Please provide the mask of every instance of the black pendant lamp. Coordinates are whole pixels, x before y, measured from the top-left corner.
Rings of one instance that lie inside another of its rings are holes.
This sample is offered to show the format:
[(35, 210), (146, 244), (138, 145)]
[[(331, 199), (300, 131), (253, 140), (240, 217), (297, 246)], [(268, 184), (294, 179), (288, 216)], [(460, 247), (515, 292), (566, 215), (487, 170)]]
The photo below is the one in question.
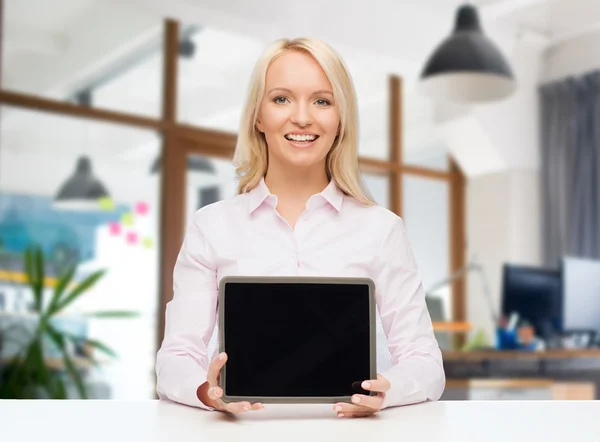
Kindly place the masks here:
[(93, 173), (90, 159), (85, 156), (80, 156), (77, 161), (75, 171), (64, 183), (59, 189), (54, 201), (54, 206), (61, 209), (82, 210), (100, 210), (99, 198), (109, 198), (109, 194), (105, 187), (102, 183)]
[(457, 11), (453, 33), (444, 40), (435, 50), (426, 63), (421, 76), (420, 88), (427, 95), (433, 98), (468, 104), (501, 100), (511, 95), (516, 88), (516, 82), (512, 71), (507, 61), (500, 51), (489, 38), (484, 35), (479, 20), (477, 11), (472, 5), (462, 5)]

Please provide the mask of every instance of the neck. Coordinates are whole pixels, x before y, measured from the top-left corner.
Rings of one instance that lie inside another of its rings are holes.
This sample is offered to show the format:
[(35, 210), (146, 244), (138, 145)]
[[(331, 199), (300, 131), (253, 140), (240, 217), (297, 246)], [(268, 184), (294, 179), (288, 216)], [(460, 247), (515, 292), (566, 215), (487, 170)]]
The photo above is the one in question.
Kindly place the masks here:
[(280, 199), (298, 202), (305, 202), (313, 195), (321, 192), (326, 188), (329, 183), (326, 172), (324, 168), (314, 168), (298, 170), (285, 170), (278, 168), (269, 168), (265, 177), (265, 183), (269, 189), (269, 191)]

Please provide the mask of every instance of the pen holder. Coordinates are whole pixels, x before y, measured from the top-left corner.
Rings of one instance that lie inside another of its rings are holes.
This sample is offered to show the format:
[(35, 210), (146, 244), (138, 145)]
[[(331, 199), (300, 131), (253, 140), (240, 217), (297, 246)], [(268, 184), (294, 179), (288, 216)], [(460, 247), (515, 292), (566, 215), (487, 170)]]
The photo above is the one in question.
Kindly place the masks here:
[(518, 348), (517, 334), (516, 330), (509, 330), (501, 328), (496, 328), (496, 350), (513, 350)]

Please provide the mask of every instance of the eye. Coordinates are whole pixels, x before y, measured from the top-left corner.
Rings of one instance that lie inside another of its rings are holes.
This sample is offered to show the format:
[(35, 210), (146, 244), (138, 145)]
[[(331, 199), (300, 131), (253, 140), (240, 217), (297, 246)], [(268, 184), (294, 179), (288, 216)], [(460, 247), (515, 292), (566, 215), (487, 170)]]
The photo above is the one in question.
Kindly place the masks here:
[(327, 106), (331, 105), (331, 102), (329, 100), (323, 99), (319, 99), (314, 102), (319, 106)]
[(285, 104), (287, 100), (288, 103), (290, 101), (285, 97), (279, 96), (281, 97), (276, 97), (272, 100), (277, 104)]

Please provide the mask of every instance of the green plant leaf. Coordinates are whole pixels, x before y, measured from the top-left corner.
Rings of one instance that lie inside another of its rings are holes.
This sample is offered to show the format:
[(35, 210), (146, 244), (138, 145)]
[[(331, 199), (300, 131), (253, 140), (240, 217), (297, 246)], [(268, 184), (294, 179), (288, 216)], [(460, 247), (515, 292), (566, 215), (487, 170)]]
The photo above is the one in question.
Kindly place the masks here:
[(37, 282), (37, 278), (36, 269), (34, 265), (34, 247), (30, 245), (25, 251), (24, 256), (24, 260), (26, 280), (27, 283), (31, 289), (35, 297), (35, 289)]
[(95, 367), (97, 368), (101, 366), (101, 362), (95, 358), (90, 356), (88, 356), (88, 359), (91, 364)]
[(43, 299), (43, 295), (45, 279), (45, 263), (43, 251), (40, 247), (37, 247), (34, 256), (34, 263), (36, 270), (37, 281), (36, 281), (34, 293), (35, 305), (35, 312), (41, 313), (42, 309)]
[(132, 318), (140, 316), (139, 312), (131, 311), (99, 311), (86, 313), (83, 315), (87, 317), (98, 318)]
[(39, 388), (49, 391), (51, 379), (51, 373), (48, 367), (44, 363), (40, 341), (35, 339), (28, 345), (23, 347), (21, 351), (9, 360), (0, 365), (1, 382), (0, 383), (0, 396), (4, 399), (23, 399), (36, 398), (36, 389)]
[(14, 372), (16, 368), (14, 361), (5, 361), (0, 367), (0, 399), (14, 399), (19, 397), (18, 391), (16, 391), (19, 387), (19, 385), (11, 382), (14, 377)]
[(50, 370), (47, 366), (44, 359), (42, 346), (40, 339), (34, 339), (29, 346), (24, 360), (21, 364), (21, 368), (23, 369), (21, 381), (23, 390), (26, 394), (26, 397), (29, 397), (35, 393), (35, 387), (41, 387), (50, 393), (51, 393), (52, 376)]
[(78, 266), (72, 265), (66, 272), (62, 274), (57, 282), (57, 284), (53, 293), (52, 298), (48, 307), (47, 312), (53, 312), (56, 307), (62, 299), (64, 293), (66, 288), (71, 282)]
[(35, 311), (40, 312), (42, 303), (44, 279), (44, 259), (42, 250), (37, 246), (29, 246), (25, 252), (25, 270), (27, 282), (33, 293)]
[(48, 325), (46, 331), (48, 335), (52, 340), (60, 349), (63, 356), (63, 360), (68, 371), (74, 381), (77, 388), (79, 394), (82, 399), (87, 399), (87, 393), (80, 374), (74, 364), (66, 348), (63, 335), (56, 331), (52, 326)]
[(87, 392), (84, 385), (82, 378), (80, 374), (77, 370), (74, 363), (66, 351), (66, 349), (63, 349), (63, 360), (71, 376), (75, 382), (77, 389), (81, 399), (87, 399)]
[(65, 386), (63, 380), (58, 377), (56, 379), (56, 385), (54, 390), (52, 396), (55, 399), (67, 399), (67, 395)]
[(70, 293), (60, 300), (53, 310), (49, 311), (49, 315), (54, 315), (65, 308), (93, 286), (105, 273), (105, 270), (100, 270), (90, 275), (76, 286)]
[(28, 283), (31, 284), (36, 280), (36, 276), (34, 272), (33, 259), (33, 247), (29, 247), (25, 250), (24, 257), (25, 272), (27, 279)]
[(89, 345), (101, 351), (107, 355), (116, 358), (117, 356), (116, 352), (104, 344), (98, 341), (90, 339), (87, 339), (84, 341), (86, 345)]
[[(65, 332), (63, 336), (77, 343), (83, 343), (101, 351), (106, 354), (112, 357), (117, 357), (118, 355), (110, 348), (104, 344), (98, 341), (92, 339), (82, 338), (78, 336), (70, 334)], [(89, 355), (87, 358), (90, 359)]]

